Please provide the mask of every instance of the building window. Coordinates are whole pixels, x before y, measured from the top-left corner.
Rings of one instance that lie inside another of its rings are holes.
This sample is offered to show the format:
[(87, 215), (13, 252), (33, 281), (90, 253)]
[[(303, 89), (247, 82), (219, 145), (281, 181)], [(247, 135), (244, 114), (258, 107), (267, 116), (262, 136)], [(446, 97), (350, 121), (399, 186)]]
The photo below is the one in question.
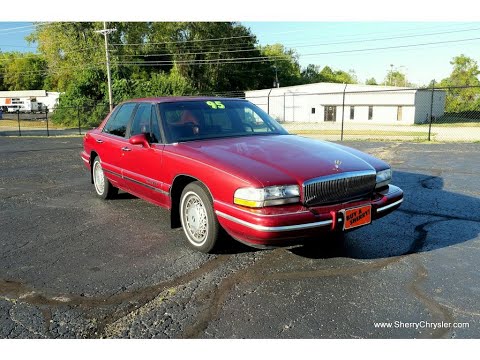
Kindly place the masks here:
[(354, 116), (355, 110), (354, 106), (350, 106), (350, 120), (354, 120)]
[(324, 110), (324, 121), (336, 121), (336, 106), (329, 105), (325, 105)]
[(311, 114), (315, 114), (315, 108), (311, 108)]
[(398, 106), (397, 109), (397, 121), (402, 121), (402, 114), (403, 116), (402, 112), (403, 108), (402, 110), (402, 106)]
[(372, 120), (373, 116), (373, 106), (369, 106), (368, 109), (368, 120)]

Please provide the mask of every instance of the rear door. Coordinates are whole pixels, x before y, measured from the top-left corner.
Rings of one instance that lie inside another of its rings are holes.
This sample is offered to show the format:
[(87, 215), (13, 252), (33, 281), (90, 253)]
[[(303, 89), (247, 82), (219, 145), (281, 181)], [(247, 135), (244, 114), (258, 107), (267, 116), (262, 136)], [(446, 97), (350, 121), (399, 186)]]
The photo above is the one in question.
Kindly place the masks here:
[(161, 181), (162, 175), (162, 155), (164, 146), (161, 141), (160, 130), (156, 110), (152, 104), (148, 103), (140, 103), (134, 115), (129, 131), (129, 137), (140, 134), (145, 134), (150, 143), (150, 147), (144, 147), (141, 145), (134, 145), (128, 144), (128, 149), (123, 149), (123, 175), (129, 190), (137, 195), (148, 199), (156, 203), (163, 205), (167, 203), (168, 194), (166, 191), (165, 184)]
[(126, 136), (130, 121), (133, 115), (134, 110), (137, 104), (135, 103), (126, 103), (119, 106), (108, 120), (103, 129), (96, 137), (96, 141), (95, 148), (101, 159), (103, 170), (107, 178), (111, 181), (113, 185), (125, 188), (126, 186), (122, 177), (122, 172), (124, 152), (124, 148), (129, 145), (128, 140)]

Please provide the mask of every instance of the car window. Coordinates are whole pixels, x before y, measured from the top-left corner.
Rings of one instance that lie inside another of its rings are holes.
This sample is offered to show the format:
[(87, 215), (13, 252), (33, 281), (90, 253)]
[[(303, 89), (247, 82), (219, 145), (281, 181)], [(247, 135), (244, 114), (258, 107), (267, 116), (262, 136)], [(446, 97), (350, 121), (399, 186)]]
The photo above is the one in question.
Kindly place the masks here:
[(198, 100), (180, 101), (159, 104), (160, 115), (162, 120), (167, 141), (171, 143), (182, 141), (239, 136), (269, 135), (288, 134), (278, 123), (262, 110), (254, 105), (247, 101), (223, 99), (221, 100), (207, 100)]
[(118, 111), (114, 116), (109, 119), (104, 128), (103, 131), (110, 134), (122, 137), (125, 137), (127, 127), (133, 111), (136, 105), (135, 103), (127, 103), (122, 105)]
[(147, 103), (141, 103), (138, 107), (135, 113), (132, 123), (130, 131), (130, 136), (132, 136), (140, 134), (144, 134), (149, 135), (150, 133), (151, 109), (151, 104)]

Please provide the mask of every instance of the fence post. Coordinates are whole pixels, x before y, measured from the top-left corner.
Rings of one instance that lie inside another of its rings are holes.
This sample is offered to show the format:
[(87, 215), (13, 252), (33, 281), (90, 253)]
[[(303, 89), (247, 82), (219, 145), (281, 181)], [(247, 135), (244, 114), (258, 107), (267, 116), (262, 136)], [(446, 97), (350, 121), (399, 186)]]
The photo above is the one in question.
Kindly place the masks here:
[(293, 117), (292, 121), (295, 121), (295, 93), (292, 93), (293, 110)]
[(48, 113), (48, 109), (46, 109), (45, 112), (45, 116), (47, 128), (47, 137), (49, 137), (49, 126)]
[(21, 132), (20, 121), (20, 113), (18, 109), (17, 110), (17, 116), (18, 128), (19, 136), (22, 136)]
[(269, 109), (270, 111), (270, 94), (273, 89), (270, 89), (270, 90), (267, 96), (267, 114), (270, 114)]
[(343, 141), (344, 133), (344, 119), (345, 101), (345, 94), (347, 86), (347, 84), (346, 83), (343, 92), (342, 109), (342, 115), (341, 132), (341, 141)]
[(80, 106), (78, 106), (77, 109), (78, 126), (79, 135), (81, 135), (81, 129), (80, 114)]
[(435, 80), (433, 80), (432, 83), (431, 98), (430, 115), (429, 128), (428, 137), (428, 141), (431, 141), (431, 131), (433, 116), (433, 110), (434, 94)]

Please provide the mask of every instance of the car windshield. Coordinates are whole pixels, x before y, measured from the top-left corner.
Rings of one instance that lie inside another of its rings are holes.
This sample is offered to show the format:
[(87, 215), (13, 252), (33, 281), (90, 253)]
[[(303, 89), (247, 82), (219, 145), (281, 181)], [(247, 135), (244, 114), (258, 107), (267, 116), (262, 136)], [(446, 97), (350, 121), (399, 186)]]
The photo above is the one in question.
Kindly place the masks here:
[(206, 139), (245, 136), (272, 135), (285, 135), (289, 133), (266, 113), (256, 106), (245, 100), (195, 100), (166, 103), (159, 104), (160, 113), (168, 143)]

